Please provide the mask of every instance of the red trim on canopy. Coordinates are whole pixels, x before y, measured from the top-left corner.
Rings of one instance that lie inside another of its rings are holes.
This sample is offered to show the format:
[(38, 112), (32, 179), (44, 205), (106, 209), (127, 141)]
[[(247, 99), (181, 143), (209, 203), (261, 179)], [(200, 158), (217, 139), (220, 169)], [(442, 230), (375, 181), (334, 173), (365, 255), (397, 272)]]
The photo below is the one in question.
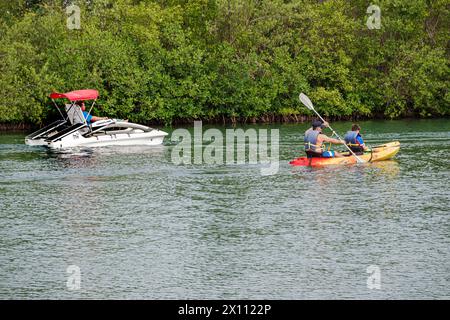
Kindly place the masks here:
[(66, 98), (70, 100), (71, 101), (76, 101), (93, 100), (97, 99), (97, 98), (99, 94), (97, 90), (87, 89), (85, 90), (79, 90), (66, 93), (59, 93), (55, 92), (50, 94), (50, 98), (55, 99), (62, 98)]

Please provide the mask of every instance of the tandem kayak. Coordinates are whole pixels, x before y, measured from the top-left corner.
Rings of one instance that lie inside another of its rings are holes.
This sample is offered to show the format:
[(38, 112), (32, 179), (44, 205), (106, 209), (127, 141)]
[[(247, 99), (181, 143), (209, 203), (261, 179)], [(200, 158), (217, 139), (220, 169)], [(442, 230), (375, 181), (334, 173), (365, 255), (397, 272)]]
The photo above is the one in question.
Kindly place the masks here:
[[(313, 166), (340, 165), (353, 164), (357, 163), (357, 159), (348, 152), (346, 152), (344, 157), (326, 158), (313, 158), (301, 157), (293, 160), (289, 163), (294, 166)], [(399, 152), (400, 148), (400, 141), (395, 141), (378, 146), (372, 147), (371, 151), (366, 152), (362, 155), (357, 156), (365, 162), (373, 162), (387, 160), (392, 158)]]

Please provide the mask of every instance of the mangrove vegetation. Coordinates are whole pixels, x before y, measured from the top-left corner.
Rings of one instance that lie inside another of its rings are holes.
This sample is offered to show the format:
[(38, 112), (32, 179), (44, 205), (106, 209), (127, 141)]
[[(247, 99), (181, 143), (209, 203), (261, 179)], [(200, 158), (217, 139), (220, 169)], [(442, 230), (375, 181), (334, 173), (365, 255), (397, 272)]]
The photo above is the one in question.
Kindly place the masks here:
[(450, 81), (449, 54), (450, 6), (448, 0), (381, 0), (377, 1), (349, 0), (88, 0), (81, 1), (43, 0), (0, 0), (0, 123), (40, 125), (58, 115), (48, 96), (51, 91), (63, 92), (86, 88), (99, 89), (100, 97), (94, 113), (142, 123), (157, 122), (166, 124), (197, 119), (208, 121), (247, 121), (298, 120), (310, 115), (305, 107), (298, 102), (298, 93), (306, 92), (319, 111), (329, 118), (410, 117), (441, 117), (450, 115)]

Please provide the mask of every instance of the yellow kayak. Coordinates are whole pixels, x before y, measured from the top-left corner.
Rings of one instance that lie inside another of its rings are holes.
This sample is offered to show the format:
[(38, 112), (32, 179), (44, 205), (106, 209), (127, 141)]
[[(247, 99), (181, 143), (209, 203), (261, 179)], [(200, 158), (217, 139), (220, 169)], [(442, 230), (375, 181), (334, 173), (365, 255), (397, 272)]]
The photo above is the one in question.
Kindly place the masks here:
[[(344, 157), (324, 158), (313, 158), (301, 157), (291, 161), (290, 164), (294, 166), (317, 166), (336, 165), (340, 165), (353, 164), (357, 163), (357, 159), (348, 152), (344, 152)], [(371, 151), (366, 152), (362, 155), (357, 156), (365, 162), (371, 162), (387, 160), (392, 158), (399, 152), (400, 148), (400, 141), (395, 141), (378, 146), (372, 147)]]

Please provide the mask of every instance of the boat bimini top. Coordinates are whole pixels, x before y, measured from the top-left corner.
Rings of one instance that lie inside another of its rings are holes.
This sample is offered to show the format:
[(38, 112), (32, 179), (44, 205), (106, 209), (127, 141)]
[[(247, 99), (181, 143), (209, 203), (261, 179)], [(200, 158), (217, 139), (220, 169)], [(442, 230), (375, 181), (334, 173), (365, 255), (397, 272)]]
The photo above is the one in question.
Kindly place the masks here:
[[(88, 112), (88, 116), (90, 114), (97, 99), (99, 95), (98, 90), (87, 89), (85, 90), (79, 90), (66, 93), (59, 93), (55, 92), (50, 94), (52, 101), (61, 115), (64, 120), (69, 121), (72, 125), (78, 123), (84, 123), (88, 126), (86, 119), (83, 114), (82, 110), (78, 106), (76, 102), (90, 100), (94, 100)], [(55, 99), (64, 98), (68, 99), (71, 103), (66, 105), (65, 107), (67, 115), (66, 117), (64, 116), (55, 100)]]

